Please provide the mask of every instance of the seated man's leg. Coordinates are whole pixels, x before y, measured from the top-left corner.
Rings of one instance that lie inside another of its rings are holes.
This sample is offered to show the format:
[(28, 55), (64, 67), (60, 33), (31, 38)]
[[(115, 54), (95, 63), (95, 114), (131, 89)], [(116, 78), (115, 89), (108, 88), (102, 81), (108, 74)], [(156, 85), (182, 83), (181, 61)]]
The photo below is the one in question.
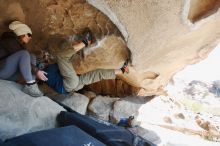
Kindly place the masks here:
[(66, 57), (57, 56), (57, 62), (60, 72), (63, 77), (63, 81), (64, 87), (67, 92), (70, 92), (76, 88), (79, 83), (79, 78), (76, 73), (72, 65), (72, 61), (71, 63), (70, 58)]
[(27, 94), (32, 95), (30, 96), (36, 97), (43, 96), (43, 93), (39, 90), (37, 85), (35, 81), (36, 80), (32, 78), (31, 69), (30, 55), (26, 50), (22, 50), (13, 54), (6, 59), (6, 62), (3, 68), (1, 69), (0, 74), (0, 78), (3, 79), (7, 79), (9, 78), (19, 69), (22, 75), (26, 82), (26, 84), (22, 90), (24, 92)]
[(77, 87), (75, 89), (76, 91), (82, 89), (84, 85), (88, 85), (99, 81), (105, 79), (114, 79), (116, 78), (115, 71), (114, 69), (99, 69), (97, 70), (96, 70), (83, 74), (79, 76), (79, 83)]
[(31, 72), (30, 55), (26, 50), (21, 50), (11, 55), (7, 58), (3, 67), (0, 71), (0, 78), (3, 79), (7, 79), (9, 78), (16, 73), (16, 72), (19, 68), (22, 75), (26, 82), (31, 81), (33, 80)]

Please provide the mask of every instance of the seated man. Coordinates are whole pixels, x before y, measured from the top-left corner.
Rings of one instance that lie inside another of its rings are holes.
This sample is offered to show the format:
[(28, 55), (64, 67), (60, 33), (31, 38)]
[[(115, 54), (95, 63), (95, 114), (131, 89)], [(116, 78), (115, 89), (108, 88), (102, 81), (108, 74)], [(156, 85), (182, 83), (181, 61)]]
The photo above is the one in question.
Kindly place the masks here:
[(44, 70), (47, 74), (46, 75), (48, 79), (44, 81), (47, 82), (45, 83), (59, 93), (63, 94), (68, 93), (73, 91), (77, 91), (81, 89), (86, 85), (91, 84), (95, 82), (97, 82), (103, 79), (114, 79), (116, 78), (116, 74), (120, 74), (125, 72), (128, 73), (128, 67), (127, 62), (124, 64), (122, 68), (118, 69), (100, 69), (89, 72), (81, 75), (77, 75), (73, 67), (71, 60), (72, 56), (77, 52), (86, 47), (90, 46), (93, 42), (93, 38), (92, 34), (90, 30), (88, 30), (85, 34), (82, 40), (78, 42), (74, 41), (69, 40), (71, 39), (63, 38), (58, 36), (54, 37), (49, 41), (48, 48), (50, 52), (55, 58), (56, 62), (57, 63), (48, 65)]

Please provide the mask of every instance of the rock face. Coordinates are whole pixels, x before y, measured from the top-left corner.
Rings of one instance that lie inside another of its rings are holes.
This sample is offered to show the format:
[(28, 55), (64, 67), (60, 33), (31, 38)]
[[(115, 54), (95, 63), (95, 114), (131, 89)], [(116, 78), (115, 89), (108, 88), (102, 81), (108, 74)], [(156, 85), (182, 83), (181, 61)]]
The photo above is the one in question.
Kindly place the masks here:
[(98, 118), (99, 119), (106, 120), (104, 121), (109, 121), (109, 118), (110, 112), (112, 109), (113, 103), (118, 100), (120, 99), (118, 98), (114, 98), (106, 97), (98, 96), (94, 99), (93, 99), (88, 108), (92, 114)]
[[(140, 107), (148, 101), (150, 100), (145, 98), (139, 97), (137, 97), (135, 98), (131, 96), (132, 97), (127, 97), (121, 100), (115, 102), (115, 103), (113, 107), (113, 111), (111, 117), (112, 117), (112, 121), (116, 123), (118, 123), (119, 122), (121, 118), (129, 118), (127, 117), (132, 116), (137, 117), (139, 115), (139, 111)], [(135, 124), (137, 124), (136, 122)]]
[(19, 85), (13, 82), (0, 80), (0, 98), (1, 102), (0, 107), (0, 139), (4, 140), (10, 138), (27, 133), (42, 130), (56, 127), (56, 117), (59, 112), (64, 110), (63, 108), (54, 102), (50, 99), (46, 97), (44, 97), (34, 98), (26, 94), (21, 91), (21, 85)]
[[(0, 1), (0, 32), (6, 31), (8, 22), (16, 19), (27, 23), (33, 29), (33, 40), (29, 47), (33, 49), (32, 52), (37, 52), (41, 49), (45, 48), (48, 38), (54, 34), (70, 35), (74, 33), (80, 33), (86, 27), (91, 28), (97, 38), (98, 42), (96, 46), (84, 50), (85, 55), (84, 59), (79, 55), (74, 58), (73, 65), (78, 74), (84, 73), (99, 68), (113, 68), (117, 69), (121, 67), (124, 61), (129, 57), (131, 61), (131, 70), (129, 74), (118, 77), (130, 85), (129, 89), (136, 88), (144, 95), (163, 94), (163, 88), (169, 81), (175, 73), (184, 68), (187, 64), (191, 64), (199, 61), (205, 58), (210, 51), (214, 48), (219, 41), (220, 35), (220, 31), (217, 26), (219, 26), (220, 20), (219, 12), (218, 8), (220, 5), (218, 0), (203, 1), (195, 0), (180, 0), (176, 1), (166, 0), (141, 0), (123, 1), (101, 0), (36, 0), (32, 1), (18, 0)], [(102, 87), (108, 90), (111, 86), (111, 81), (107, 87)], [(120, 84), (115, 87), (121, 87)]]
[(75, 93), (71, 94), (65, 95), (58, 95), (56, 96), (56, 100), (69, 107), (75, 111), (81, 114), (85, 115), (87, 111), (87, 107), (89, 102), (89, 98), (81, 94)]
[[(172, 0), (149, 0), (141, 1), (143, 0), (123, 1), (101, 0), (88, 0), (88, 2), (106, 14), (116, 25), (122, 33), (131, 52), (132, 60), (132, 64), (134, 67), (136, 72), (136, 76), (127, 76), (126, 81), (135, 86), (136, 85), (140, 86), (146, 89), (146, 93), (154, 92), (155, 93), (160, 93), (160, 89), (165, 85), (176, 72), (182, 69), (185, 65), (194, 63), (204, 58), (216, 45), (219, 41), (219, 30), (217, 26), (220, 22), (218, 9), (219, 5), (219, 1), (215, 0), (208, 1), (190, 0), (170, 1)], [(160, 75), (155, 78), (149, 78), (145, 73), (149, 71), (150, 71)], [(138, 77), (140, 80), (137, 81)]]

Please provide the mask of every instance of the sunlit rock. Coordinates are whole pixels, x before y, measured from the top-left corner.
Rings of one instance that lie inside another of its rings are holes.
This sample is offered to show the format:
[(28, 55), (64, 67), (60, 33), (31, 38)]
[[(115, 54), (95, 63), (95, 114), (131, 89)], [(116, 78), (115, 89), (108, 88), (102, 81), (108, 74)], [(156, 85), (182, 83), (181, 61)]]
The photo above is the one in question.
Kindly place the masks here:
[(47, 97), (43, 96), (44, 97), (35, 98), (30, 96), (26, 94), (21, 91), (22, 86), (13, 82), (8, 81), (0, 80), (0, 101), (1, 99), (0, 106), (0, 139), (4, 140), (10, 138), (27, 133), (41, 130), (53, 128), (57, 126), (56, 117), (60, 112), (64, 110), (62, 107), (57, 104)]

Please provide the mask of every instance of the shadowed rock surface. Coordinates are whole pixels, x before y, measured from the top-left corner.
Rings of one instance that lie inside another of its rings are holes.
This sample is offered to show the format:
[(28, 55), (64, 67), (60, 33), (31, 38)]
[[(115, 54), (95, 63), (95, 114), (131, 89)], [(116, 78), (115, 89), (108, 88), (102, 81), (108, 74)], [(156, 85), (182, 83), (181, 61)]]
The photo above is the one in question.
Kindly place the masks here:
[(37, 131), (53, 128), (57, 126), (57, 123), (56, 118), (57, 114), (64, 110), (62, 107), (57, 104), (47, 97), (43, 96), (44, 97), (34, 98), (26, 94), (21, 91), (22, 86), (13, 82), (8, 81), (0, 80), (0, 102), (1, 100), (0, 109), (0, 139), (4, 140), (10, 138), (20, 135), (32, 132)]

